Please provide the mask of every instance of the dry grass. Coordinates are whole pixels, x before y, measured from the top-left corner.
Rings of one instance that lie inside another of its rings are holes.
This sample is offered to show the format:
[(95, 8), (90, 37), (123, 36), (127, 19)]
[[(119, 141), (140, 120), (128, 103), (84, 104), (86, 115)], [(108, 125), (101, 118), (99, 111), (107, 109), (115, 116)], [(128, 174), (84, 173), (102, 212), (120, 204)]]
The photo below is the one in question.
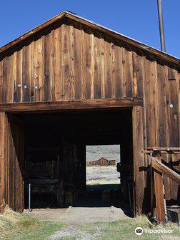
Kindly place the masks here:
[(119, 178), (120, 176), (116, 169), (116, 166), (91, 166), (86, 168), (87, 184), (88, 185), (108, 184), (119, 184), (120, 182)]
[[(42, 240), (49, 239), (85, 240), (111, 240), (124, 239), (133, 240), (137, 239), (146, 240), (180, 240), (180, 227), (176, 224), (168, 224), (164, 226), (160, 225), (156, 226), (150, 223), (146, 216), (141, 216), (134, 219), (130, 219), (122, 220), (114, 222), (96, 223), (82, 224), (70, 225), (72, 224), (61, 225), (60, 223), (56, 223), (44, 221), (40, 221), (27, 215), (23, 214), (16, 213), (7, 207), (5, 210), (4, 214), (0, 215), (0, 239), (5, 240)], [(158, 230), (159, 229), (172, 229), (174, 233), (170, 234), (151, 234), (143, 233), (141, 236), (137, 236), (134, 231), (136, 227), (141, 227), (144, 229)], [(52, 234), (54, 238), (52, 238)]]
[(56, 224), (52, 222), (48, 222), (40, 221), (37, 219), (25, 214), (21, 214), (13, 211), (8, 207), (6, 207), (4, 213), (0, 215), (0, 239), (7, 240), (33, 240), (31, 239), (41, 240), (45, 239), (48, 236), (52, 234), (56, 231), (62, 228), (60, 224)]

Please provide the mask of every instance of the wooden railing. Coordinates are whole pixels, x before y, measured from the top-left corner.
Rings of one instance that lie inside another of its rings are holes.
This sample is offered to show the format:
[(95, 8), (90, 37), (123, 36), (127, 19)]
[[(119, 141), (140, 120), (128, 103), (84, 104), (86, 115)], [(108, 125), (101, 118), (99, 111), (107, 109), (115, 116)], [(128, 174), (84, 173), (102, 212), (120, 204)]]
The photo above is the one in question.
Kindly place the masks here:
[(161, 161), (157, 159), (152, 157), (152, 165), (153, 169), (157, 170), (157, 171), (173, 180), (174, 181), (178, 184), (180, 185), (180, 175), (161, 162)]
[(180, 185), (180, 175), (164, 164), (163, 165), (161, 157), (150, 157), (151, 159), (151, 166), (150, 168), (151, 172), (150, 177), (151, 175), (151, 183), (152, 181), (151, 188), (151, 197), (152, 201), (151, 204), (153, 207), (154, 199), (154, 197), (155, 195), (156, 209), (157, 222), (160, 223), (165, 223), (166, 221), (166, 215), (165, 217), (166, 209), (166, 202), (164, 198), (165, 194), (164, 189), (163, 176), (165, 176), (169, 178), (173, 181)]

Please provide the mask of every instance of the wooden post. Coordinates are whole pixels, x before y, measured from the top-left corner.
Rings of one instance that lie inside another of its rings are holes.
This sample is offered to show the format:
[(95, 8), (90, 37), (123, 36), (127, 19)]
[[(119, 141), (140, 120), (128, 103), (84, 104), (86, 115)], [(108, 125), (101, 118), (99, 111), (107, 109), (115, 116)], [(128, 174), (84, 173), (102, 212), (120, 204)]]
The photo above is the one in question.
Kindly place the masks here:
[(155, 192), (156, 206), (157, 222), (160, 223), (165, 223), (165, 215), (164, 198), (163, 185), (163, 181), (162, 174), (160, 173), (156, 170), (154, 170), (154, 182)]
[(1, 114), (0, 112), (0, 213), (2, 213), (4, 209), (5, 205), (5, 168), (6, 150), (6, 114), (2, 112)]
[[(158, 171), (158, 170), (154, 168), (154, 162), (153, 160), (152, 167), (153, 167), (154, 183), (155, 198), (156, 204), (156, 211), (157, 221), (160, 225), (160, 223), (165, 223), (165, 213), (164, 196), (164, 191), (163, 178), (162, 173)], [(156, 160), (159, 162), (161, 162), (161, 152), (157, 151), (158, 152), (154, 153), (156, 156)]]
[(140, 169), (144, 167), (144, 156), (143, 151), (144, 147), (143, 120), (143, 107), (138, 106), (133, 108), (133, 148), (134, 168), (134, 178), (135, 186), (134, 190), (135, 200), (135, 213), (138, 215), (142, 214), (143, 210), (144, 195), (145, 181), (145, 174), (143, 170)]

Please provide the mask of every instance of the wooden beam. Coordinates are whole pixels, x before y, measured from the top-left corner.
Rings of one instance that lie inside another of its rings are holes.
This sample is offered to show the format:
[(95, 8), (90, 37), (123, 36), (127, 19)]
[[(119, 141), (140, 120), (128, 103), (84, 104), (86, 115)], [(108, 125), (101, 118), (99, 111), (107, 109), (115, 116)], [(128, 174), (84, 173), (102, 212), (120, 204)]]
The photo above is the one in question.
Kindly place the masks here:
[(141, 215), (143, 211), (144, 192), (145, 186), (145, 175), (144, 171), (140, 171), (140, 168), (144, 167), (144, 155), (142, 150), (144, 149), (144, 145), (143, 118), (143, 108), (138, 106), (133, 108), (133, 152), (134, 172), (134, 183), (135, 181), (134, 194), (135, 204), (134, 208), (135, 212), (137, 215)]
[(180, 153), (180, 147), (148, 147), (147, 150), (150, 151), (167, 151), (165, 152), (176, 151), (176, 152), (179, 151)]
[(160, 223), (165, 223), (165, 213), (164, 198), (164, 194), (163, 190), (164, 186), (163, 185), (163, 181), (162, 174), (158, 172), (154, 171), (154, 184), (155, 192), (156, 206), (157, 222)]
[(160, 173), (168, 177), (174, 181), (178, 184), (180, 185), (180, 175), (178, 174), (174, 171), (162, 163), (158, 160), (154, 158), (152, 158), (152, 167)]
[(80, 110), (86, 110), (90, 109), (94, 110), (99, 109), (109, 109), (126, 108), (130, 108), (136, 106), (142, 106), (143, 104), (143, 100), (139, 98), (133, 98), (127, 99), (110, 99), (90, 100), (71, 101), (51, 102), (44, 102), (24, 103), (16, 103), (4, 104), (0, 104), (0, 112), (16, 113), (25, 112), (40, 112), (51, 111)]
[(6, 137), (7, 133), (7, 118), (5, 113), (0, 113), (0, 212), (1, 214), (4, 210), (5, 204), (5, 171), (6, 153), (7, 147), (6, 145), (7, 141)]

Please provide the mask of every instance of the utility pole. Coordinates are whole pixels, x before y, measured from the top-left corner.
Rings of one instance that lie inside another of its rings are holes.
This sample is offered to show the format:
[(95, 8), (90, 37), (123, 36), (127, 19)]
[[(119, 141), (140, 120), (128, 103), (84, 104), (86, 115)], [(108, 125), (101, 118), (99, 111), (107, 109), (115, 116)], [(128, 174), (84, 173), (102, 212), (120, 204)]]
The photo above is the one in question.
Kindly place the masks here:
[(165, 42), (164, 27), (163, 19), (162, 6), (162, 0), (157, 0), (158, 6), (159, 23), (160, 36), (161, 42), (161, 50), (164, 52), (166, 52)]

